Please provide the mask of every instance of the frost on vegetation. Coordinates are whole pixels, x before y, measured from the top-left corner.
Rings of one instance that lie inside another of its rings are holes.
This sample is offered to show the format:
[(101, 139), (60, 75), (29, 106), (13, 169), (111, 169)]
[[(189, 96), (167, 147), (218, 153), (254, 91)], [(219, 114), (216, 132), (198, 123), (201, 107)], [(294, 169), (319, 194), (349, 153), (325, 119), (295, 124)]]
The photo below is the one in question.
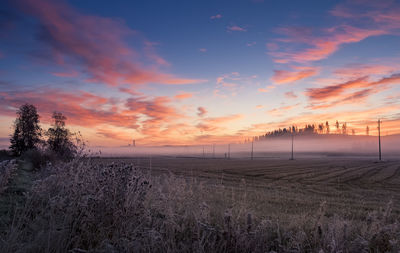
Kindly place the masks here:
[[(262, 196), (269, 193), (260, 189), (259, 192), (249, 191), (244, 179), (234, 190), (219, 183), (210, 183), (203, 180), (164, 173), (152, 175), (129, 164), (123, 163), (114, 163), (106, 164), (85, 158), (55, 165), (47, 169), (52, 172), (35, 183), (28, 195), (25, 206), (16, 210), (12, 221), (6, 231), (2, 231), (0, 246), (6, 252), (397, 252), (400, 248), (400, 230), (397, 219), (391, 211), (392, 203), (381, 209), (370, 213), (364, 220), (350, 220), (336, 215), (326, 216), (327, 203), (322, 202), (319, 208), (311, 215), (300, 215), (288, 220), (283, 220), (268, 218), (268, 213), (253, 210), (249, 195), (258, 193), (259, 201), (263, 201)], [(2, 175), (6, 170), (13, 162), (1, 164)]]

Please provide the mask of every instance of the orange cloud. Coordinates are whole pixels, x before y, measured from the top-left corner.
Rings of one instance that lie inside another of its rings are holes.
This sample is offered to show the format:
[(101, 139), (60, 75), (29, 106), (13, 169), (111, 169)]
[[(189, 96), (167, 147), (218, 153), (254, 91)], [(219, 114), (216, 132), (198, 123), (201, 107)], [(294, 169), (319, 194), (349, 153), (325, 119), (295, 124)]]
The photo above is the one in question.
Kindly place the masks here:
[(233, 115), (225, 116), (221, 117), (207, 118), (203, 120), (202, 121), (202, 122), (197, 125), (197, 129), (198, 128), (203, 131), (207, 132), (214, 131), (214, 132), (220, 130), (225, 129), (221, 125), (225, 124), (229, 122), (235, 121), (243, 118), (243, 115), (239, 114), (235, 114)]
[(298, 104), (288, 106), (284, 106), (277, 108), (272, 109), (266, 112), (269, 114), (275, 116), (281, 116), (288, 112), (289, 111), (299, 106), (300, 104), (301, 103), (296, 103)]
[(193, 97), (193, 93), (181, 93), (176, 95), (173, 97), (176, 99), (182, 100), (183, 99), (187, 99)]
[(376, 93), (371, 89), (365, 89), (363, 90), (357, 91), (348, 95), (343, 98), (333, 101), (329, 103), (317, 104), (312, 104), (307, 108), (314, 109), (324, 109), (338, 105), (342, 105), (348, 103), (359, 103), (365, 100), (370, 95)]
[(282, 84), (295, 82), (315, 75), (318, 73), (318, 68), (314, 67), (296, 67), (294, 68), (298, 70), (293, 71), (279, 70), (274, 70), (274, 74), (272, 78), (271, 79), (274, 83), (278, 84)]
[(324, 105), (310, 106), (315, 109), (320, 108), (324, 108), (339, 104), (342, 102), (357, 101), (365, 98), (369, 95), (382, 91), (388, 88), (389, 85), (396, 84), (400, 83), (400, 74), (393, 74), (388, 77), (384, 77), (376, 81), (370, 81), (368, 76), (364, 77), (338, 84), (324, 87), (320, 88), (313, 88), (307, 89), (306, 94), (312, 101), (319, 101), (326, 102), (327, 100), (341, 96), (350, 89), (361, 88), (368, 88), (361, 91), (356, 92), (346, 97), (335, 101), (329, 104)]
[[(117, 129), (117, 128), (134, 131), (142, 136), (147, 138), (159, 135), (167, 130), (173, 124), (177, 124), (177, 121), (186, 119), (186, 116), (169, 104), (172, 100), (167, 97), (157, 97), (153, 98), (143, 97), (130, 98), (125, 100), (119, 99), (107, 98), (83, 91), (69, 92), (61, 90), (40, 87), (40, 89), (30, 90), (18, 90), (6, 92), (0, 92), (0, 115), (15, 116), (16, 108), (25, 103), (32, 103), (37, 107), (43, 123), (51, 123), (50, 117), (53, 111), (59, 111), (68, 117), (67, 124), (87, 128), (104, 130), (99, 132), (105, 136), (106, 132), (104, 129)], [(170, 138), (169, 136), (163, 136), (164, 140)], [(197, 129), (193, 125), (192, 129)]]
[(369, 83), (368, 81), (368, 77), (363, 77), (343, 83), (328, 86), (321, 88), (313, 88), (307, 89), (306, 94), (310, 99), (315, 100), (321, 100), (341, 95), (346, 89), (353, 88), (360, 88), (367, 87)]
[(259, 87), (258, 92), (264, 93), (267, 93), (271, 91), (277, 87), (273, 85), (270, 85), (265, 88), (260, 88)]
[(129, 143), (134, 139), (132, 134), (128, 134), (120, 131), (116, 131), (112, 129), (108, 128), (100, 128), (96, 130), (96, 134), (108, 139), (119, 140), (126, 142), (130, 142)]

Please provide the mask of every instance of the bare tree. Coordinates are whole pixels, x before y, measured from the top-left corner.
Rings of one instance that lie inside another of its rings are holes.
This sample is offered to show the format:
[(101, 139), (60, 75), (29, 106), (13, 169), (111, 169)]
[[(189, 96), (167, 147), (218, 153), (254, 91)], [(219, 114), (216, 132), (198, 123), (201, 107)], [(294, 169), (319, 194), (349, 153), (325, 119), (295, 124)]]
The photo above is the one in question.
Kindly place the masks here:
[(339, 123), (337, 120), (335, 126), (336, 124), (336, 132), (339, 133), (340, 131), (339, 127)]
[(322, 123), (318, 125), (318, 130), (320, 134), (323, 134), (324, 128), (324, 124)]
[(342, 125), (342, 132), (345, 136), (347, 133), (347, 125), (348, 124), (344, 123)]
[(369, 126), (367, 126), (366, 129), (366, 135), (369, 136)]
[(329, 122), (327, 120), (325, 124), (326, 132), (328, 135), (330, 132)]
[(48, 137), (47, 142), (49, 146), (49, 149), (61, 157), (68, 159), (72, 158), (76, 154), (77, 148), (73, 142), (72, 139), (73, 134), (69, 130), (65, 128), (65, 122), (67, 118), (60, 112), (54, 112), (52, 116), (53, 120), (54, 120), (53, 125), (46, 133)]

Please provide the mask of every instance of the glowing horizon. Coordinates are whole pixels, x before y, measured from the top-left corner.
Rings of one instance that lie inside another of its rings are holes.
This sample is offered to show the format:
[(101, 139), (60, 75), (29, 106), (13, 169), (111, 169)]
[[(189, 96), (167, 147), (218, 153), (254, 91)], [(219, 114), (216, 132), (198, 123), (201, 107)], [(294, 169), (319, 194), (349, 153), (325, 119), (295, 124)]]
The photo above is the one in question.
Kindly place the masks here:
[(67, 127), (80, 132), (92, 146), (118, 146), (130, 144), (134, 138), (139, 145), (182, 145), (239, 142), (251, 137), (263, 135), (268, 131), (293, 125), (300, 126), (329, 122), (333, 130), (335, 121), (346, 122), (350, 133), (353, 128), (358, 136), (365, 134), (365, 128), (369, 125), (371, 135), (376, 135), (376, 121), (380, 118), (383, 122), (383, 135), (400, 134), (400, 53), (398, 49), (400, 44), (400, 1), (347, 0), (330, 3), (323, 1), (266, 1), (259, 0), (182, 2), (173, 4), (162, 1), (131, 2), (83, 1), (18, 0), (6, 2), (0, 9), (0, 146), (7, 146), (16, 109), (25, 102), (37, 106), (44, 127), (48, 126), (53, 111), (62, 112), (67, 118)]

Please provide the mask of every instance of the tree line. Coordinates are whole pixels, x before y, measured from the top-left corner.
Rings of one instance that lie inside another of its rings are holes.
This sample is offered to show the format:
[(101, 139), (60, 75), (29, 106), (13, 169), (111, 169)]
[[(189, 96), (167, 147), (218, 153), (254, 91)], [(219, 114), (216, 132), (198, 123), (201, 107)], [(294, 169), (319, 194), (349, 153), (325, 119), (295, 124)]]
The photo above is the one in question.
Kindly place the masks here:
[[(255, 137), (255, 140), (262, 140), (269, 137), (278, 137), (289, 136), (293, 134), (298, 135), (308, 135), (331, 134), (339, 134), (346, 135), (350, 134), (355, 135), (356, 131), (353, 129), (349, 130), (346, 122), (341, 124), (337, 120), (332, 128), (327, 120), (325, 123), (313, 124), (306, 124), (302, 129), (294, 125), (286, 128), (281, 128), (266, 132), (265, 134), (261, 136)], [(365, 133), (367, 135), (369, 135), (369, 126), (366, 126)]]
[(13, 132), (10, 139), (11, 144), (9, 148), (14, 156), (21, 156), (28, 152), (37, 151), (44, 152), (55, 156), (59, 159), (68, 160), (74, 157), (78, 151), (78, 144), (80, 140), (77, 135), (68, 130), (65, 123), (67, 119), (61, 112), (53, 112), (51, 127), (44, 131), (40, 125), (40, 118), (35, 106), (31, 104), (25, 104), (20, 106), (16, 113), (17, 117), (13, 125)]

